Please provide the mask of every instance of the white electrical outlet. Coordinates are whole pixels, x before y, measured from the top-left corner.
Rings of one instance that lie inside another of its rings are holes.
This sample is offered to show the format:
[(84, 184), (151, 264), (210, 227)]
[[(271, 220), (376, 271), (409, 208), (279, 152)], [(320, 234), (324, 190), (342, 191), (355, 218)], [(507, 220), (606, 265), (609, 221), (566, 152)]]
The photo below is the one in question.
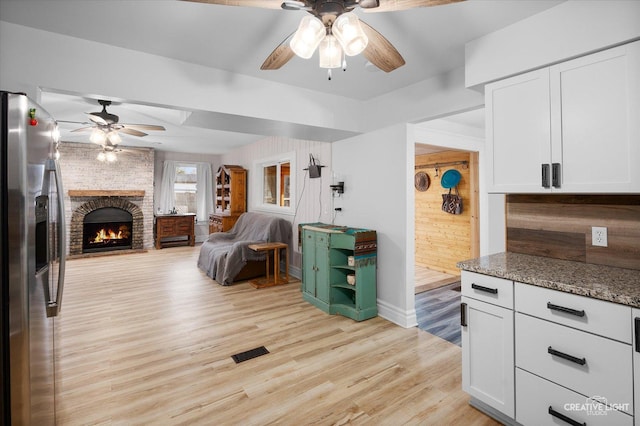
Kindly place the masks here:
[(592, 229), (592, 246), (608, 247), (607, 231), (607, 227), (595, 227), (595, 225)]

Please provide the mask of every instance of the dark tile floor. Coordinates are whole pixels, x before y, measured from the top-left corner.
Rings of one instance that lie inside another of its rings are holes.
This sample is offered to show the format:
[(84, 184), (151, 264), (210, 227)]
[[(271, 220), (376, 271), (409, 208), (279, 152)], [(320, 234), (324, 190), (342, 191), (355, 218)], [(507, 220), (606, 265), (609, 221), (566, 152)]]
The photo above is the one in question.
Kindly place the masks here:
[(420, 329), (435, 335), (461, 347), (460, 312), (460, 281), (446, 286), (421, 293), (415, 295), (415, 306), (418, 324)]

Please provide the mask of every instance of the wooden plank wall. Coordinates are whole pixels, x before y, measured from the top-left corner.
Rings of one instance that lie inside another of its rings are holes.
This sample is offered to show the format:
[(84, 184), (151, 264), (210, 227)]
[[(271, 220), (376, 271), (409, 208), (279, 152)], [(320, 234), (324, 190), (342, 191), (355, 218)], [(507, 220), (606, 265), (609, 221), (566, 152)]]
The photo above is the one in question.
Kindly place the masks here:
[[(478, 233), (477, 196), (478, 192), (477, 169), (477, 154), (473, 153), (457, 151), (445, 151), (437, 153), (415, 156), (416, 172), (423, 171), (428, 174), (431, 180), (431, 184), (427, 191), (415, 191), (415, 256), (416, 264), (438, 271), (456, 275), (461, 274), (456, 265), (458, 261), (478, 256)], [(434, 168), (420, 168), (420, 166), (433, 163), (455, 162), (456, 161), (469, 161), (469, 166), (458, 165), (439, 168), (437, 175), (441, 176), (447, 170), (454, 168), (458, 170), (462, 176), (458, 189), (463, 199), (463, 212), (460, 216), (446, 213), (441, 210), (442, 194), (449, 191), (442, 188)]]
[[(506, 200), (507, 251), (522, 253), (568, 260), (640, 270), (640, 195), (508, 195)], [(608, 247), (591, 246), (591, 226), (602, 226), (608, 229)]]

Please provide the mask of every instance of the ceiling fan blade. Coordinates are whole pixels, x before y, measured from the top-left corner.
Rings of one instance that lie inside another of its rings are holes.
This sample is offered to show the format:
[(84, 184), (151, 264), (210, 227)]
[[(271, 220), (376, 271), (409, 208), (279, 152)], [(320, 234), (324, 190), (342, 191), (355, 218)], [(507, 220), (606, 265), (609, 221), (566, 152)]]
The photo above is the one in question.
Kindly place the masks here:
[(466, 0), (379, 0), (380, 4), (379, 7), (371, 8), (365, 8), (365, 12), (377, 12), (398, 11), (411, 9), (421, 7), (437, 6), (460, 2)]
[(119, 124), (125, 128), (130, 129), (144, 130), (165, 131), (165, 127), (158, 125), (136, 124)]
[(141, 132), (141, 131), (125, 127), (119, 130), (119, 132), (127, 134), (134, 136), (142, 137), (147, 135), (147, 133)]
[(277, 9), (281, 9), (282, 0), (181, 0), (186, 1), (200, 3), (216, 4), (219, 5), (236, 6), (253, 7), (260, 8)]
[(84, 127), (72, 130), (70, 131), (73, 132), (90, 131), (91, 131), (96, 127), (90, 126), (92, 127)]
[(110, 124), (109, 123), (101, 117), (92, 113), (88, 113), (88, 118), (92, 121), (97, 124), (106, 126)]
[(272, 70), (279, 69), (296, 55), (290, 47), (289, 42), (294, 33), (292, 33), (279, 45), (275, 48), (271, 54), (267, 57), (261, 66), (261, 70)]
[(386, 72), (390, 72), (404, 65), (405, 61), (401, 55), (389, 41), (377, 31), (361, 20), (360, 21), (363, 29), (369, 40), (368, 44), (363, 54), (369, 61), (382, 70)]

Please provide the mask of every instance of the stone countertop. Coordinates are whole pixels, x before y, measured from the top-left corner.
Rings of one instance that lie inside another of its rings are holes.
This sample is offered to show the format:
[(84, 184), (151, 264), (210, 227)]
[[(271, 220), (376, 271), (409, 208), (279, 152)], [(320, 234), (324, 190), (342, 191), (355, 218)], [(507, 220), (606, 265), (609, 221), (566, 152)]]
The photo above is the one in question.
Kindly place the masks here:
[(522, 254), (506, 252), (458, 262), (457, 266), (460, 269), (538, 286), (626, 305), (636, 308), (640, 308), (640, 270), (626, 269)]

